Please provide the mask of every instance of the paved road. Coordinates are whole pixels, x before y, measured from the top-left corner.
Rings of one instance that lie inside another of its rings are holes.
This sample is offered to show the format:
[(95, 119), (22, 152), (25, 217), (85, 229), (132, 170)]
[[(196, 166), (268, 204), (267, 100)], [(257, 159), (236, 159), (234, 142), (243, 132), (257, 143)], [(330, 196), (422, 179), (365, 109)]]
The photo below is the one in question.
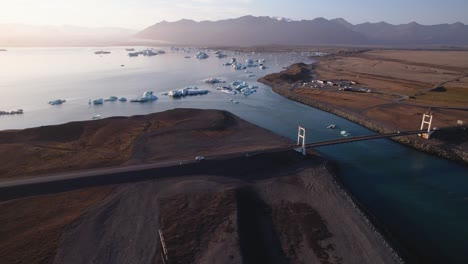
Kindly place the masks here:
[[(0, 181), (0, 189), (3, 188), (13, 187), (43, 183), (47, 183), (70, 180), (88, 178), (98, 176), (110, 177), (115, 174), (145, 171), (153, 169), (167, 168), (182, 165), (186, 165), (200, 163), (194, 158), (192, 159), (176, 160), (147, 164), (132, 165), (126, 166), (93, 169), (47, 175), (37, 176), (33, 178), (26, 178), (8, 181)], [(246, 152), (236, 152), (204, 156), (204, 160), (211, 160), (226, 159), (240, 157), (246, 157), (253, 156), (258, 154), (267, 153), (279, 152), (287, 150), (291, 150), (293, 145), (287, 145), (283, 146), (278, 146), (270, 148)]]
[(418, 130), (416, 131), (406, 131), (394, 133), (386, 134), (371, 135), (365, 136), (347, 137), (342, 139), (326, 141), (313, 143), (306, 144), (306, 147), (317, 147), (333, 145), (339, 144), (348, 143), (359, 141), (363, 141), (376, 139), (387, 138), (413, 135), (427, 132), (427, 130)]
[[(187, 165), (199, 163), (195, 158), (191, 159), (169, 161), (156, 163), (104, 168), (94, 169), (40, 176), (32, 178), (27, 178), (8, 181), (0, 181), (0, 189), (15, 187), (27, 186), (64, 181), (83, 179), (100, 176), (101, 179), (118, 174), (132, 173), (144, 171), (148, 171), (154, 169), (172, 168), (182, 165)], [(399, 133), (383, 134), (342, 138), (340, 139), (306, 144), (307, 148), (333, 145), (368, 140), (401, 136), (405, 136), (417, 134), (426, 131), (407, 131)], [(245, 152), (235, 152), (216, 155), (211, 155), (203, 157), (207, 160), (224, 160), (232, 158), (245, 157), (249, 157), (261, 154), (280, 152), (291, 150), (298, 147), (297, 145), (291, 144)]]

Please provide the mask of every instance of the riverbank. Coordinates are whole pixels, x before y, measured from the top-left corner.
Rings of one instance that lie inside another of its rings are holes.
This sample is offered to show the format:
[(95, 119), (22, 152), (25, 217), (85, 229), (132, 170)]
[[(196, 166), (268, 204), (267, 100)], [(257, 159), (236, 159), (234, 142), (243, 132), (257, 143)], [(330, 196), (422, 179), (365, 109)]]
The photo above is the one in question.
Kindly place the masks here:
[[(333, 170), (328, 161), (313, 155), (306, 157), (290, 151), (215, 161), (208, 160), (194, 165), (181, 166), (173, 176), (171, 171), (147, 173), (148, 177), (137, 182), (104, 185), (82, 188), (74, 182), (62, 183), (73, 190), (14, 199), (0, 202), (0, 253), (7, 263), (127, 263), (129, 259), (139, 263), (161, 263), (161, 246), (157, 233), (162, 229), (171, 262), (180, 263), (307, 263), (312, 259), (319, 263), (398, 263), (399, 259), (380, 235), (357, 208), (346, 193), (334, 181)], [(270, 132), (252, 125), (225, 111), (184, 109), (178, 109), (152, 115), (71, 123), (57, 126), (2, 132), (0, 151), (10, 147), (9, 142), (16, 145), (20, 155), (26, 155), (30, 143), (49, 159), (30, 159), (27, 169), (9, 174), (8, 178), (13, 180), (24, 173), (68, 171), (68, 163), (74, 168), (76, 159), (85, 161), (97, 158), (101, 163), (83, 162), (89, 168), (102, 165), (175, 160), (185, 157), (218, 154), (235, 150), (242, 151), (291, 142)], [(8, 161), (20, 166), (23, 158)], [(121, 156), (105, 156), (112, 152), (119, 152)], [(83, 149), (84, 140), (93, 144)], [(62, 155), (51, 155), (60, 150)], [(48, 162), (54, 166), (44, 167)], [(142, 176), (131, 174), (136, 179)]]
[[(309, 66), (301, 63), (292, 65), (288, 69), (278, 73), (268, 75), (258, 81), (272, 87), (274, 92), (287, 98), (331, 113), (347, 119), (379, 133), (390, 133), (398, 131), (413, 130), (419, 129), (423, 113), (427, 111), (425, 107), (410, 105), (406, 105), (384, 95), (371, 93), (360, 93), (344, 92), (337, 89), (324, 89), (316, 88), (311, 85), (312, 80), (318, 78), (326, 72), (329, 80), (341, 79), (342, 73), (333, 75), (327, 71), (329, 61), (335, 62), (335, 56), (328, 56)], [(466, 164), (468, 163), (468, 130), (464, 126), (457, 127), (453, 125), (457, 119), (468, 120), (468, 112), (443, 109), (431, 109), (435, 116), (434, 120), (435, 126), (444, 127), (451, 124), (452, 128), (445, 130), (439, 130), (434, 132), (432, 139), (426, 140), (416, 136), (395, 138), (393, 140), (422, 151)], [(353, 81), (351, 77), (347, 76)]]

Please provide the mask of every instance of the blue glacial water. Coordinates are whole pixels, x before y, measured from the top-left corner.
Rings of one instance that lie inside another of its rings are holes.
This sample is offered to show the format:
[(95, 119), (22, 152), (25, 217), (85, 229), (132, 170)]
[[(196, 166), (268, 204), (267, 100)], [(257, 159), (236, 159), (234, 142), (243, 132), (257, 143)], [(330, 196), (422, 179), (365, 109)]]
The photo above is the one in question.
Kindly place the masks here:
[[(129, 58), (123, 47), (108, 47), (112, 54), (99, 56), (92, 53), (102, 48), (12, 48), (7, 52), (0, 53), (0, 110), (24, 109), (25, 115), (9, 116), (0, 116), (0, 130), (24, 128), (90, 119), (98, 114), (103, 117), (145, 114), (176, 108), (220, 109), (229, 111), (248, 121), (291, 139), (296, 140), (297, 126), (301, 125), (307, 128), (307, 141), (312, 142), (340, 138), (339, 131), (344, 129), (354, 135), (367, 135), (373, 132), (339, 117), (283, 98), (255, 80), (268, 73), (277, 72), (295, 62), (311, 62), (306, 56), (296, 53), (228, 54), (228, 58), (219, 59), (212, 56), (205, 60), (194, 59), (194, 53), (171, 52), (166, 48), (167, 54), (150, 57)], [(466, 167), (413, 150), (385, 139), (318, 148), (319, 153), (336, 161), (339, 166), (341, 179), (346, 187), (389, 233), (392, 240), (398, 247), (403, 258), (410, 263), (468, 263), (468, 171)], [(258, 92), (248, 97), (241, 95), (229, 95), (216, 91), (215, 85), (205, 84), (203, 80), (210, 77), (219, 77), (229, 82), (240, 80), (259, 86)], [(112, 95), (136, 98), (146, 90), (154, 91), (159, 98), (156, 102), (143, 104), (111, 102), (98, 106), (89, 105), (88, 100)], [(249, 68), (257, 77), (248, 77), (248, 73), (221, 66), (233, 56), (242, 62), (249, 58), (266, 60), (267, 69)], [(174, 100), (160, 93), (190, 85), (210, 90), (210, 94)], [(46, 102), (58, 98), (68, 100), (63, 105), (51, 106)], [(325, 129), (331, 123), (338, 125), (338, 130)], [(230, 99), (237, 100), (240, 104), (234, 104)], [(193, 56), (189, 60), (184, 56)]]

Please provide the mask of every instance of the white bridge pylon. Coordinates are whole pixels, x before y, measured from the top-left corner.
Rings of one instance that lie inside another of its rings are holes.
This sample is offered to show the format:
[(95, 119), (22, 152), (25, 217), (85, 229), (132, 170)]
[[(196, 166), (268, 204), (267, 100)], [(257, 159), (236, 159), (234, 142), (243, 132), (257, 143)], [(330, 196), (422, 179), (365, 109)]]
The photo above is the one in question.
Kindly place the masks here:
[(304, 155), (306, 155), (306, 146), (305, 148), (306, 140), (306, 129), (300, 126), (298, 128), (298, 132), (297, 145), (302, 147), (296, 149), (296, 151), (300, 152)]
[(421, 137), (422, 137), (426, 139), (429, 139), (433, 132), (432, 130), (431, 132), (431, 128), (433, 117), (433, 115), (431, 114), (426, 114), (426, 112), (423, 116), (420, 130), (425, 130), (424, 126), (425, 127), (427, 124), (427, 133), (422, 133), (417, 135)]

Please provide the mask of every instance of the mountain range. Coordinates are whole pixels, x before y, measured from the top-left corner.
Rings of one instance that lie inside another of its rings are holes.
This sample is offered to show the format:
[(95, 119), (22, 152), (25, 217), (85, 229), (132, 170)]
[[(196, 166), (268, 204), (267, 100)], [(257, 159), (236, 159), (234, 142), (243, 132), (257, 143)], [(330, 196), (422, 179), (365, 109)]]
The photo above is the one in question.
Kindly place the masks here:
[(156, 40), (167, 43), (183, 45), (234, 46), (269, 45), (382, 45), (409, 46), (454, 45), (463, 46), (468, 45), (468, 26), (461, 23), (430, 25), (422, 25), (415, 22), (407, 24), (393, 25), (385, 22), (373, 23), (352, 24), (341, 18), (328, 20), (324, 18), (318, 18), (311, 20), (294, 21), (286, 18), (244, 16), (239, 18), (215, 21), (203, 21), (199, 22), (185, 19), (174, 22), (160, 22), (141, 31), (136, 34), (136, 38)]
[(113, 45), (127, 41), (139, 31), (123, 28), (114, 28), (110, 27), (104, 28), (97, 28), (70, 26), (66, 25), (62, 26), (37, 26), (9, 23), (11, 24), (0, 24), (0, 46), (8, 47), (11, 46), (82, 46), (105, 45)]

